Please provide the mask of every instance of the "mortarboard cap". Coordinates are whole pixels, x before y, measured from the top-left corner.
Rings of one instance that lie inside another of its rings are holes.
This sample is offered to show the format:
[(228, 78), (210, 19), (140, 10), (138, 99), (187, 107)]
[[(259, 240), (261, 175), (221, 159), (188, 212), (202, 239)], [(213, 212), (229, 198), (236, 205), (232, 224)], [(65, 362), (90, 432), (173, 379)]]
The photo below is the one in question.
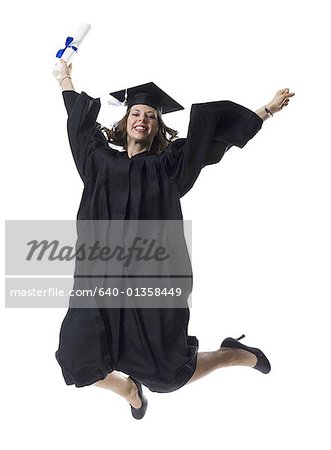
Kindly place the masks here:
[(126, 89), (110, 93), (110, 95), (122, 103), (126, 100), (126, 104), (130, 109), (133, 105), (142, 104), (148, 105), (159, 110), (163, 114), (180, 110), (185, 108), (179, 104), (152, 82), (148, 83)]

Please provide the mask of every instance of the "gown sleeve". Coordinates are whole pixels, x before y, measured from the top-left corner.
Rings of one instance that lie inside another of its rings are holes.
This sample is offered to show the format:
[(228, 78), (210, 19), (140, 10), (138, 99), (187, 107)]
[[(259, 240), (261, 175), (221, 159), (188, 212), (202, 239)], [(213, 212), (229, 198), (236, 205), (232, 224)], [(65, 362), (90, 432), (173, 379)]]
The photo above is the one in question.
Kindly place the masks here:
[(96, 120), (101, 106), (100, 99), (95, 99), (91, 97), (84, 92), (80, 93), (73, 91), (62, 91), (65, 106), (68, 114), (67, 125), (68, 137), (73, 157), (78, 171), (84, 183), (90, 177), (90, 166), (89, 161), (91, 156), (95, 149), (101, 146), (110, 149), (106, 138), (100, 130), (101, 126)]
[(257, 114), (249, 109), (231, 101), (217, 101), (208, 103), (192, 104), (187, 138), (180, 138), (168, 145), (160, 155), (168, 174), (176, 182), (180, 198), (184, 196), (193, 186), (201, 170), (205, 166), (219, 162), (230, 147), (235, 146), (243, 148), (246, 144), (262, 127), (263, 121)]

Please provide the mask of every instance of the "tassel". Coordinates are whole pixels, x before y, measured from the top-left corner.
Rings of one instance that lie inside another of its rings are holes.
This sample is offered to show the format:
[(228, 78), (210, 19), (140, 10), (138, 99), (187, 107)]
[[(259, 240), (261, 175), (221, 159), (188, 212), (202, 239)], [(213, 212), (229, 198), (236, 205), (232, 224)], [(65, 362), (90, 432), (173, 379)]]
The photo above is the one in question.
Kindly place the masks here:
[(121, 118), (125, 116), (127, 108), (126, 99), (122, 102), (110, 95), (101, 97), (101, 103), (104, 107), (101, 115), (104, 122), (111, 126), (112, 125), (114, 126)]
[(119, 100), (114, 97), (110, 95), (109, 96), (109, 97), (107, 101), (107, 104), (110, 106), (117, 106), (115, 107), (122, 106), (126, 106), (125, 101), (124, 102), (120, 102)]
[(109, 93), (109, 98), (107, 102), (109, 105), (114, 106), (121, 106), (126, 107), (127, 105), (127, 88), (125, 91), (125, 98), (123, 102), (121, 102), (117, 99), (111, 95)]

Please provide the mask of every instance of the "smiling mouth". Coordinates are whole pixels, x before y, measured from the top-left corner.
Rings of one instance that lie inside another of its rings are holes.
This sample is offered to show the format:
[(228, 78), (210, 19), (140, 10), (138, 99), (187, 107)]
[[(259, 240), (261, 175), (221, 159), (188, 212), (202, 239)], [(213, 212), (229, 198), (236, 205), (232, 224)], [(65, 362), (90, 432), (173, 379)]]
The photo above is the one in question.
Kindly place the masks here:
[(142, 126), (138, 126), (134, 128), (137, 132), (142, 133), (143, 133), (147, 132), (147, 128)]

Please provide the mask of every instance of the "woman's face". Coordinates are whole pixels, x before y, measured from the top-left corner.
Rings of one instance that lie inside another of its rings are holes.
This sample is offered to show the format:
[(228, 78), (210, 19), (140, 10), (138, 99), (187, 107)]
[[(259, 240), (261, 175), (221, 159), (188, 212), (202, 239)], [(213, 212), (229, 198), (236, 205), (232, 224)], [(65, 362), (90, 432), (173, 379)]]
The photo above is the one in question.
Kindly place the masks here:
[(136, 105), (132, 106), (127, 120), (127, 139), (128, 143), (131, 141), (138, 142), (147, 146), (151, 146), (154, 138), (157, 133), (158, 129), (158, 118), (156, 109), (155, 109), (150, 106), (141, 104), (143, 105)]

